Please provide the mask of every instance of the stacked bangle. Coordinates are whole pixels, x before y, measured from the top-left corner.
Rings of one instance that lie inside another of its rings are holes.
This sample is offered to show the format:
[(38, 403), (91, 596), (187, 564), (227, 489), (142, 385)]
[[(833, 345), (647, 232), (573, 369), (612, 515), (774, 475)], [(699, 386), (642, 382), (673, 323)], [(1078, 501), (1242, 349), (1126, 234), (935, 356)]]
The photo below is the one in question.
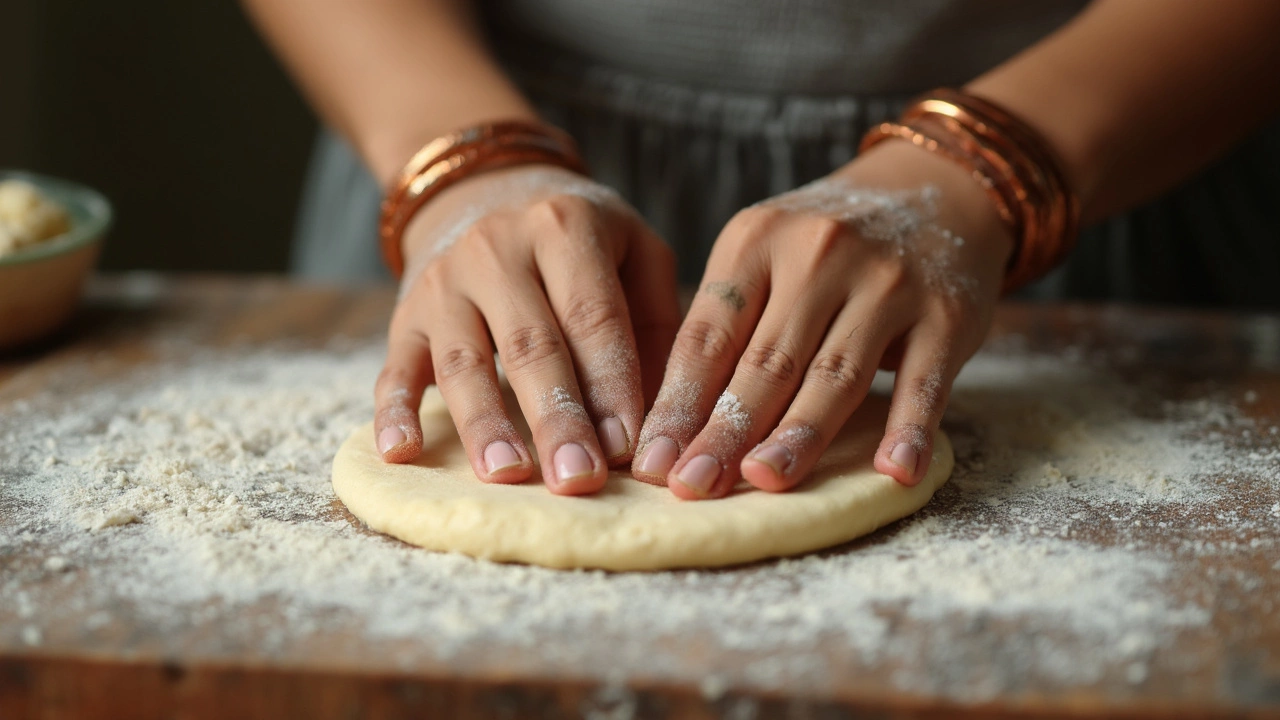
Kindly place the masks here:
[(934, 91), (908, 105), (899, 122), (884, 123), (872, 129), (862, 140), (860, 151), (864, 151), (887, 139), (901, 138), (963, 166), (988, 194), (1016, 243), (1006, 271), (1003, 292), (1008, 293), (1038, 278), (1060, 263), (1074, 245), (1081, 207), (1049, 145), (1035, 130), (998, 105), (961, 91), (944, 89)]
[(452, 132), (429, 142), (410, 159), (382, 203), (379, 224), (380, 248), (388, 268), (398, 278), (403, 271), (404, 261), (401, 240), (406, 227), (414, 215), (426, 202), (449, 186), (480, 172), (523, 164), (548, 164), (585, 174), (585, 166), (572, 139), (563, 131), (545, 124), (523, 121), (504, 121), (478, 125)]

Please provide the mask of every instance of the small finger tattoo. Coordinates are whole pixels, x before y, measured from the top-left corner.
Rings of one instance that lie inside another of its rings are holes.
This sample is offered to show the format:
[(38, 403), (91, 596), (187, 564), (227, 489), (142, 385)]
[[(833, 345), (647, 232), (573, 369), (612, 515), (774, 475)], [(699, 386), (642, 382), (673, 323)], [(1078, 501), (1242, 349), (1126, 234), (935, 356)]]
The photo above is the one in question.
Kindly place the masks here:
[(740, 311), (744, 309), (746, 304), (746, 300), (737, 285), (730, 282), (721, 281), (709, 283), (704, 290), (714, 295), (732, 307), (736, 311)]

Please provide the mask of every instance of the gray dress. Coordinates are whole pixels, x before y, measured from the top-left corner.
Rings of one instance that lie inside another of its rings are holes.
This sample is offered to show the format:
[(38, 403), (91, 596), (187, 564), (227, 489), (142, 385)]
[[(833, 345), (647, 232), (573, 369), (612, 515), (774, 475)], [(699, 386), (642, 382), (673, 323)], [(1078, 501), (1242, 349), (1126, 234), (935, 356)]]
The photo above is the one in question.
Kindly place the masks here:
[[(696, 282), (719, 230), (738, 209), (822, 176), (853, 158), (860, 136), (872, 125), (895, 117), (907, 99), (932, 87), (961, 85), (1054, 31), (1082, 9), (1084, 0), (790, 0), (488, 0), (480, 3), (496, 55), (548, 120), (568, 130), (579, 142), (596, 178), (621, 192), (678, 252), (682, 282)], [(1026, 292), (1033, 296), (1280, 308), (1280, 127), (1264, 132), (1189, 183), (1148, 206), (1086, 231), (1067, 265)], [(299, 275), (331, 281), (384, 277), (374, 242), (379, 189), (346, 144), (329, 132), (320, 138), (304, 196), (292, 267)]]

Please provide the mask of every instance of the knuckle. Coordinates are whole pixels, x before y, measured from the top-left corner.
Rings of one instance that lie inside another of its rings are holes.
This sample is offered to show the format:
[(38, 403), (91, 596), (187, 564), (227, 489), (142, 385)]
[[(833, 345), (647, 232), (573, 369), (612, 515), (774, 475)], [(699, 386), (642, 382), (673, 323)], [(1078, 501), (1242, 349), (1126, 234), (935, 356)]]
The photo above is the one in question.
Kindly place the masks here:
[(447, 285), (447, 279), (449, 276), (444, 263), (435, 261), (428, 264), (422, 271), (418, 277), (416, 284), (421, 287), (442, 288)]
[(782, 220), (788, 214), (783, 208), (768, 204), (758, 204), (741, 210), (733, 216), (728, 226), (737, 232), (748, 235), (760, 234), (766, 232)]
[(838, 396), (845, 397), (854, 395), (863, 383), (866, 374), (853, 359), (841, 353), (831, 352), (821, 354), (815, 359), (809, 370), (808, 379), (823, 384)]
[(694, 362), (726, 362), (734, 353), (734, 343), (729, 330), (717, 324), (700, 320), (685, 322), (678, 333), (672, 352), (685, 361)]
[(442, 352), (436, 367), (437, 380), (446, 381), (464, 374), (484, 367), (487, 363), (487, 358), (476, 347), (466, 344), (458, 344), (447, 348)]
[(576, 195), (560, 193), (543, 198), (531, 204), (528, 210), (530, 216), (537, 222), (544, 225), (548, 225), (563, 232), (568, 232), (576, 219), (593, 210), (595, 206), (587, 199)]
[(433, 262), (421, 271), (414, 280), (408, 296), (401, 303), (401, 307), (405, 308), (406, 321), (412, 324), (422, 323), (418, 316), (423, 306), (437, 307), (448, 299), (459, 294), (454, 286), (448, 270), (444, 263)]
[(461, 234), (460, 242), (468, 246), (491, 247), (501, 234), (500, 223), (498, 219), (491, 215), (487, 215), (472, 222)]
[(544, 323), (538, 323), (519, 327), (506, 337), (504, 361), (507, 371), (518, 372), (522, 369), (554, 357), (559, 353), (562, 346), (562, 340), (557, 329)]
[(818, 277), (827, 269), (834, 258), (849, 247), (847, 228), (838, 220), (826, 217), (816, 217), (808, 220), (808, 227), (802, 236), (807, 250), (803, 259), (803, 270), (808, 277)]
[(590, 337), (602, 332), (616, 329), (624, 320), (626, 314), (621, 306), (612, 299), (596, 296), (586, 296), (573, 299), (566, 308), (561, 319), (562, 327), (566, 334), (575, 337)]
[(502, 221), (493, 215), (488, 215), (477, 220), (461, 233), (456, 244), (466, 250), (467, 258), (460, 263), (434, 263), (432, 278), (437, 285), (444, 286), (453, 282), (460, 265), (471, 264), (482, 266), (492, 266), (501, 256), (504, 246), (511, 244), (501, 242), (501, 238), (511, 236)]
[(748, 348), (744, 354), (741, 362), (756, 375), (773, 384), (780, 385), (789, 384), (794, 377), (796, 364), (793, 356), (775, 345), (756, 345)]
[(778, 226), (782, 219), (783, 211), (767, 206), (754, 206), (739, 211), (727, 224), (712, 248), (712, 257), (733, 264), (739, 264), (752, 248), (769, 235), (772, 230)]
[(845, 225), (837, 219), (823, 216), (819, 216), (810, 220), (809, 237), (811, 243), (815, 249), (823, 253), (829, 253), (842, 245), (846, 237), (847, 231)]
[(874, 286), (878, 297), (884, 301), (910, 289), (912, 282), (911, 273), (901, 258), (894, 257), (880, 263), (875, 272), (875, 279)]

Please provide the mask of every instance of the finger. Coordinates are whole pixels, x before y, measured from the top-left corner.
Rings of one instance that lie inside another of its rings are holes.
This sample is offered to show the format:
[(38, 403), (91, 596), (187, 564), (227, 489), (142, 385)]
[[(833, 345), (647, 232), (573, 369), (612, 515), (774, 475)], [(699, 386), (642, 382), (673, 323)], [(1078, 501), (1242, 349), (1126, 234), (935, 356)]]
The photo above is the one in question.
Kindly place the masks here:
[[(718, 257), (713, 253), (703, 284), (676, 335), (662, 384), (640, 435), (639, 452), (633, 466), (633, 474), (637, 479), (656, 484), (667, 484), (667, 476), (681, 455), (705, 424), (722, 390), (726, 387), (748, 338), (760, 315), (767, 296), (766, 262), (760, 257)], [(700, 477), (717, 476), (722, 468), (700, 461), (695, 468)], [(718, 241), (717, 250), (725, 246)]]
[(595, 429), (584, 406), (569, 352), (542, 288), (532, 274), (512, 274), (503, 288), (483, 287), (472, 299), (482, 313), (497, 344), (499, 357), (531, 430), (541, 464), (543, 479), (551, 491), (558, 494), (572, 495), (594, 493), (603, 487), (607, 474), (607, 464), (598, 442)]
[(563, 216), (563, 234), (547, 233), (551, 238), (560, 237), (562, 242), (546, 241), (537, 244), (535, 255), (550, 307), (563, 335), (579, 386), (583, 391), (586, 410), (595, 426), (598, 442), (608, 463), (618, 465), (630, 462), (643, 417), (643, 400), (640, 378), (640, 366), (627, 303), (614, 260), (590, 238), (602, 238), (614, 229), (603, 227), (594, 208), (586, 207)]
[(530, 478), (533, 466), (532, 456), (511, 420), (503, 400), (497, 376), (493, 350), (483, 319), (475, 306), (462, 297), (455, 295), (434, 301), (429, 333), (434, 339), (432, 346), (436, 382), (457, 428), (470, 463), (477, 477), (487, 482), (518, 483)]
[(387, 359), (375, 385), (375, 409), (374, 430), (377, 448), (384, 461), (390, 463), (408, 463), (417, 458), (422, 449), (423, 437), (418, 411), (424, 391), (433, 380), (430, 346), (426, 336), (419, 329), (403, 327), (398, 327), (394, 323), (389, 336)]
[(904, 331), (908, 322), (902, 310), (877, 293), (861, 293), (841, 310), (809, 365), (800, 388), (783, 417), (767, 438), (754, 448), (740, 464), (742, 476), (755, 487), (772, 492), (781, 492), (793, 487), (808, 475), (827, 447), (866, 398), (880, 360), (894, 339)]
[(622, 263), (619, 273), (627, 300), (639, 358), (644, 408), (652, 408), (660, 387), (664, 370), (681, 320), (681, 312), (678, 299), (675, 255), (665, 243), (641, 223)]
[(902, 363), (898, 368), (885, 435), (876, 454), (875, 467), (879, 472), (889, 475), (905, 485), (915, 485), (923, 478), (930, 464), (933, 440), (945, 409), (951, 386), (960, 366), (950, 334), (940, 323), (921, 321), (907, 335)]
[[(847, 284), (847, 279), (813, 268), (802, 273), (789, 273), (784, 285), (776, 285), (759, 323), (737, 365), (728, 387), (719, 399), (705, 427), (689, 445), (668, 476), (668, 486), (681, 499), (715, 498), (727, 495), (741, 478), (740, 466), (743, 456), (772, 429), (796, 393), (808, 362), (826, 334), (828, 325), (848, 297), (840, 286)], [(713, 478), (707, 469), (719, 470)]]

